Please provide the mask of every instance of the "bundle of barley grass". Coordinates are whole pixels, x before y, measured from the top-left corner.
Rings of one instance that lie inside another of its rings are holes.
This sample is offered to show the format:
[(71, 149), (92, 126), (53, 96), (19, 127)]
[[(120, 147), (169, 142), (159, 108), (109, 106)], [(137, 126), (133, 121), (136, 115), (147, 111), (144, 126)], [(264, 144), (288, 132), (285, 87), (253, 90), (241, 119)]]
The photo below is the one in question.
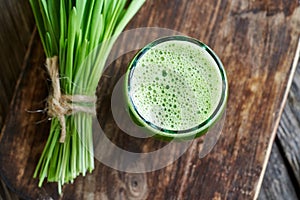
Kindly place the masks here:
[(116, 38), (139, 9), (146, 0), (30, 0), (31, 5), (35, 18), (40, 37), (47, 57), (46, 64), (52, 83), (52, 89), (47, 102), (48, 113), (52, 118), (50, 131), (48, 139), (35, 171), (34, 176), (39, 178), (39, 186), (41, 186), (46, 177), (48, 182), (58, 182), (58, 189), (60, 194), (64, 183), (72, 183), (75, 178), (80, 174), (84, 175), (94, 169), (93, 145), (92, 134), (92, 118), (95, 111), (95, 92), (105, 64), (106, 59)]

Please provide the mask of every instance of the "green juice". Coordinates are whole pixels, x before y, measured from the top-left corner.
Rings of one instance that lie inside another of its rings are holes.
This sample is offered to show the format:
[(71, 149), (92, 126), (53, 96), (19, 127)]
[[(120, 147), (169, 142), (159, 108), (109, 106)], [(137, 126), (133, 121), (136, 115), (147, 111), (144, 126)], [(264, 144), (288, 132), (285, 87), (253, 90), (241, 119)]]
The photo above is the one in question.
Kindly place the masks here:
[(202, 43), (196, 40), (182, 36), (173, 36), (155, 41), (147, 46), (139, 52), (133, 60), (129, 67), (126, 81), (128, 102), (130, 110), (134, 117), (143, 125), (159, 135), (167, 137), (175, 137), (183, 138), (187, 136), (194, 136), (204, 134), (207, 130), (219, 117), (223, 112), (226, 103), (227, 93), (227, 82), (225, 72), (220, 61), (210, 49)]

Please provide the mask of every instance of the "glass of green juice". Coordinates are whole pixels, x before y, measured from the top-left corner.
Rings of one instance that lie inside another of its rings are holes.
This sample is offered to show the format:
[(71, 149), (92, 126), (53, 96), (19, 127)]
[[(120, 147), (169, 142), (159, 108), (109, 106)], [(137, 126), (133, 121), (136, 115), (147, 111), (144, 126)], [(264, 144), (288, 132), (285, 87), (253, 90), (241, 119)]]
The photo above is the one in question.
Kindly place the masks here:
[(225, 70), (222, 63), (216, 54), (205, 44), (193, 38), (179, 35), (181, 36), (171, 36), (160, 38), (152, 42), (147, 45), (137, 53), (129, 65), (125, 78), (125, 95), (130, 115), (134, 122), (140, 126), (145, 127), (153, 135), (158, 138), (166, 140), (171, 140), (175, 139), (182, 140), (192, 139), (198, 137), (207, 133), (224, 115), (226, 107), (228, 92), (228, 84)]

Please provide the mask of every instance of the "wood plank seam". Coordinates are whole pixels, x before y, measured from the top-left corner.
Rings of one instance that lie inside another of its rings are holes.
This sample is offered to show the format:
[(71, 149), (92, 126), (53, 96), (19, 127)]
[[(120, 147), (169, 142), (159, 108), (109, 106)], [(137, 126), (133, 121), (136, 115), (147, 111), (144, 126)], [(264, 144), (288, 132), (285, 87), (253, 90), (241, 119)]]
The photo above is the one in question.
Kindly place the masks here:
[[(280, 118), (279, 116), (278, 118), (275, 122), (275, 127), (272, 133), (270, 138), (268, 147), (266, 153), (266, 158), (264, 163), (263, 164), (262, 170), (256, 187), (258, 188), (255, 191), (254, 199), (257, 199), (262, 185), (264, 175), (267, 167), (268, 161), (270, 157), (271, 152), (273, 143), (274, 142), (278, 126), (279, 126)], [(284, 94), (283, 100), (280, 104), (285, 105), (293, 79), (294, 74), (296, 70), (297, 65), (299, 60), (300, 52), (300, 38), (298, 38), (298, 42), (296, 50), (291, 69), (291, 73), (290, 71), (291, 76), (289, 76), (289, 81), (288, 79), (286, 90)], [(284, 109), (284, 106), (280, 106), (279, 115), (280, 116), (281, 116)]]
[[(174, 191), (178, 194), (180, 187), (178, 183), (184, 175), (184, 169), (192, 171), (186, 172), (189, 178), (188, 185), (182, 188), (182, 196), (187, 199), (253, 199), (265, 160), (268, 157), (266, 153), (272, 144), (268, 139), (275, 139), (275, 132), (277, 119), (283, 106), (282, 102), (292, 68), (292, 64), (298, 40), (298, 24), (300, 11), (292, 1), (285, 5), (276, 3), (254, 2), (249, 6), (246, 1), (221, 2), (220, 11), (215, 23), (213, 34), (207, 34), (212, 28), (209, 20), (203, 20), (202, 26), (194, 26), (202, 19), (209, 19), (215, 11), (215, 5), (207, 1), (169, 1), (149, 2), (142, 11), (143, 15), (137, 16), (131, 27), (144, 24), (146, 18), (149, 25), (165, 26), (172, 29), (176, 28), (181, 31), (191, 36), (208, 40), (210, 44), (222, 58), (228, 69), (232, 91), (239, 91), (229, 96), (231, 111), (228, 116), (228, 124), (225, 135), (220, 139), (219, 144), (210, 155), (200, 161), (195, 155), (192, 161), (194, 166), (184, 168), (189, 155), (185, 156), (167, 169), (147, 174), (147, 179), (149, 191), (148, 199), (175, 198)], [(29, 60), (21, 83), (18, 88), (19, 92), (14, 107), (10, 110), (10, 124), (6, 125), (6, 130), (1, 139), (2, 150), (7, 146), (10, 151), (0, 151), (0, 158), (10, 155), (15, 155), (13, 150), (19, 150), (20, 157), (14, 156), (15, 159), (0, 159), (6, 168), (7, 176), (13, 179), (15, 188), (30, 196), (39, 196), (40, 192), (31, 176), (32, 171), (41, 151), (45, 136), (36, 132), (44, 131), (48, 127), (43, 124), (38, 127), (31, 124), (39, 118), (24, 112), (24, 108), (29, 108), (32, 102), (40, 100), (40, 97), (46, 97), (46, 87), (40, 85), (43, 77), (37, 76), (41, 70), (44, 55), (40, 44), (37, 40), (31, 51), (32, 56)], [(87, 178), (78, 177), (76, 184), (65, 187), (65, 197), (76, 199), (93, 196), (103, 199), (111, 199), (128, 196), (131, 192), (123, 186), (127, 184), (123, 174), (99, 164), (97, 169), (97, 173)], [(114, 125), (109, 116), (105, 127), (112, 133), (113, 141), (135, 151), (140, 142), (126, 138)], [(110, 80), (103, 82), (104, 88), (110, 90), (124, 69), (120, 67), (115, 70), (117, 75)], [(257, 10), (252, 15), (231, 17), (230, 12), (253, 9)], [(55, 191), (50, 184), (45, 184), (46, 192), (57, 198)], [(149, 150), (162, 144), (150, 142), (141, 147)], [(110, 106), (109, 91), (103, 98), (103, 105)], [(285, 9), (289, 9), (290, 13), (295, 13), (290, 17), (285, 15)], [(12, 170), (11, 166), (15, 167), (20, 163), (20, 171)], [(267, 18), (265, 13), (270, 10), (273, 17)], [(235, 75), (240, 75), (241, 81), (236, 81)], [(263, 108), (267, 112), (257, 112)], [(22, 122), (23, 126), (15, 127)], [(102, 180), (104, 185), (98, 186)], [(270, 56), (265, 56), (268, 50)], [(258, 116), (258, 120), (251, 117)], [(189, 5), (185, 11), (185, 5)], [(261, 88), (265, 89), (262, 93)], [(115, 187), (106, 187), (111, 185)]]

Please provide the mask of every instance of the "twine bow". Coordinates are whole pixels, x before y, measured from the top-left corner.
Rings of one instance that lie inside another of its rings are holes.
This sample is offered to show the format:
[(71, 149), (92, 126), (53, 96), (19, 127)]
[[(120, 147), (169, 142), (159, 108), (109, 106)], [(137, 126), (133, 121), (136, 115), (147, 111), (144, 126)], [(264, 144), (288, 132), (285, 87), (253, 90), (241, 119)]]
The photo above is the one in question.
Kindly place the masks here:
[(79, 112), (83, 112), (96, 115), (95, 106), (96, 100), (96, 96), (76, 95), (66, 95), (61, 93), (59, 75), (58, 58), (59, 57), (55, 56), (51, 58), (47, 58), (46, 63), (46, 67), (48, 71), (50, 77), (52, 81), (52, 90), (48, 97), (47, 101), (48, 107), (48, 115), (52, 117), (57, 117), (59, 121), (61, 128), (61, 133), (59, 141), (62, 143), (64, 143), (66, 135), (66, 123), (65, 116), (74, 114)]

